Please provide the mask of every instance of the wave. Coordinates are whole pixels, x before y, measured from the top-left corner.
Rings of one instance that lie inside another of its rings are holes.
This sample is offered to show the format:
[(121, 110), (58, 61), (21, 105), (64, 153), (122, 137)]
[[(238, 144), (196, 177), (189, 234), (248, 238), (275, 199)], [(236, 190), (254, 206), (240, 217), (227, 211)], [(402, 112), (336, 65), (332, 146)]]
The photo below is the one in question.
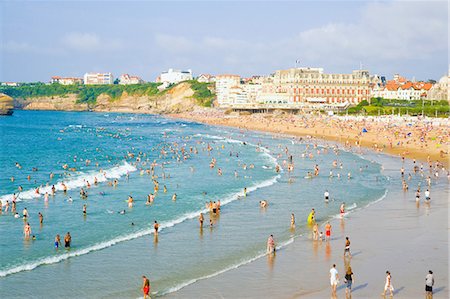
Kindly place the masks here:
[[(157, 292), (151, 294), (154, 295), (162, 296), (178, 291), (183, 288), (197, 282), (201, 280), (208, 279), (217, 276), (221, 274), (238, 268), (242, 266), (253, 262), (267, 255), (265, 251), (259, 251), (256, 256), (246, 259), (240, 261), (214, 273), (210, 274), (197, 278), (185, 281), (177, 285), (166, 290), (161, 293)], [(277, 251), (287, 246), (288, 245), (293, 243), (294, 239), (295, 238), (291, 238), (286, 241), (279, 244), (276, 248)]]
[[(126, 162), (121, 165), (115, 166), (109, 169), (103, 170), (102, 172), (98, 171), (87, 173), (82, 173), (77, 176), (70, 179), (66, 181), (61, 181), (54, 184), (57, 191), (61, 191), (64, 190), (63, 183), (65, 184), (68, 190), (79, 188), (86, 186), (86, 182), (90, 182), (92, 187), (96, 186), (93, 183), (96, 177), (98, 182), (104, 182), (110, 179), (117, 179), (126, 174), (137, 170), (135, 167)], [(50, 185), (40, 188), (40, 193), (36, 195), (35, 189), (30, 189), (26, 191), (18, 193), (16, 196), (17, 197), (16, 202), (28, 199), (39, 198), (47, 192), (51, 195), (52, 189), (51, 191), (52, 186)], [(12, 201), (13, 197), (13, 194), (8, 194), (0, 197), (0, 201), (2, 205), (8, 200)]]
[[(24, 271), (29, 271), (43, 265), (53, 264), (74, 257), (90, 253), (90, 252), (104, 249), (112, 246), (118, 243), (149, 235), (153, 233), (153, 228), (150, 227), (127, 235), (117, 237), (111, 240), (98, 243), (72, 252), (68, 252), (60, 255), (42, 258), (34, 262), (17, 266), (4, 270), (0, 270), (0, 277), (3, 277)], [(160, 232), (167, 228), (170, 228), (185, 221), (198, 217), (199, 213), (204, 213), (209, 212), (207, 208), (187, 213), (176, 219), (166, 222), (162, 222), (160, 225)], [(280, 176), (279, 175), (261, 182), (247, 188), (247, 194), (260, 188), (267, 187), (274, 184)], [(222, 206), (238, 199), (242, 196), (244, 196), (244, 191), (233, 194), (224, 199), (221, 203)], [(129, 166), (134, 167), (127, 163)]]
[(269, 159), (274, 165), (275, 167), (278, 163), (276, 158), (271, 155), (270, 154), (270, 150), (262, 146), (261, 146), (251, 143), (246, 142), (239, 140), (213, 135), (205, 134), (201, 134), (199, 133), (194, 135), (194, 137), (203, 137), (228, 143), (245, 144), (256, 148), (261, 151), (263, 155)]

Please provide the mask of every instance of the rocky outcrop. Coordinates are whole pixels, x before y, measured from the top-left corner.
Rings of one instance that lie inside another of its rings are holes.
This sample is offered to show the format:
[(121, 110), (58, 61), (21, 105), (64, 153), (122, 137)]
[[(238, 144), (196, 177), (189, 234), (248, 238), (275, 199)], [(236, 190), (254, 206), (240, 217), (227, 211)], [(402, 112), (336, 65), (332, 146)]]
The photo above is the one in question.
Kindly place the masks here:
[(89, 108), (87, 104), (83, 103), (77, 103), (77, 95), (73, 94), (69, 94), (62, 96), (39, 97), (27, 98), (29, 99), (18, 98), (14, 99), (14, 106), (19, 109), (28, 110), (46, 110), (69, 111), (87, 111)]
[(13, 103), (13, 99), (10, 97), (4, 94), (0, 93), (0, 115), (11, 115), (13, 112), (14, 105)]
[(141, 95), (143, 96), (131, 95), (124, 92), (120, 98), (114, 99), (107, 94), (102, 94), (97, 97), (96, 103), (90, 105), (77, 103), (77, 97), (74, 93), (63, 96), (43, 97), (37, 97), (26, 99), (15, 99), (15, 106), (20, 109), (29, 110), (52, 110), (77, 111), (119, 112), (142, 113), (160, 114), (179, 113), (192, 111), (197, 105), (193, 97), (194, 92), (188, 83), (181, 83), (157, 95), (153, 96)]

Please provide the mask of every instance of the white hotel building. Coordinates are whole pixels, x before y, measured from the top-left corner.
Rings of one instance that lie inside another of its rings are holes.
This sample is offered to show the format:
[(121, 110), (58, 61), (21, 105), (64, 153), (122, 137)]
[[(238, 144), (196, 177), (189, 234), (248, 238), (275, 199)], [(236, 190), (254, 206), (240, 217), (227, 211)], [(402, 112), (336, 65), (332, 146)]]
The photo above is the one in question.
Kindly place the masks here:
[(113, 84), (114, 80), (113, 75), (110, 73), (86, 73), (84, 76), (84, 84), (88, 85), (93, 84)]

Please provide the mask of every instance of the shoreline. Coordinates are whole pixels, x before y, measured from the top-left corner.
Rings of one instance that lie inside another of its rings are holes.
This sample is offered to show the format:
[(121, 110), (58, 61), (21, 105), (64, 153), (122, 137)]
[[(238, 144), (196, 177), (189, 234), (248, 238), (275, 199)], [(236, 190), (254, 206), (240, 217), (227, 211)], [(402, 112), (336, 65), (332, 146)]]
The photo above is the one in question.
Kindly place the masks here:
[[(394, 297), (405, 298), (424, 298), (424, 278), (428, 270), (433, 270), (436, 282), (434, 298), (449, 298), (448, 255), (448, 182), (446, 178), (440, 178), (438, 184), (433, 186), (432, 201), (429, 206), (422, 201), (417, 207), (414, 201), (414, 190), (404, 193), (400, 187), (389, 184), (386, 196), (353, 211), (343, 219), (333, 218), (330, 222), (333, 228), (332, 238), (330, 242), (313, 241), (310, 231), (295, 239), (292, 243), (278, 251), (275, 257), (266, 256), (231, 270), (206, 279), (200, 280), (173, 293), (167, 294), (165, 298), (330, 298), (330, 291), (328, 273), (331, 264), (336, 263), (341, 281), (337, 289), (337, 298), (345, 298), (345, 287), (342, 282), (345, 267), (350, 263), (356, 276), (353, 288), (355, 298), (379, 298), (384, 286), (384, 272), (389, 269), (393, 275)], [(377, 162), (383, 164), (385, 175), (396, 175), (401, 164), (398, 158), (383, 154), (368, 153), (369, 159), (377, 155)], [(352, 258), (344, 260), (342, 256), (346, 235), (352, 242)], [(407, 160), (408, 166), (412, 165), (412, 161)], [(322, 224), (319, 230), (324, 229)]]
[[(431, 137), (423, 145), (418, 142), (410, 143), (410, 139), (403, 144), (396, 146), (393, 141), (383, 140), (386, 136), (381, 137), (380, 133), (375, 130), (382, 130), (380, 122), (383, 123), (384, 118), (380, 117), (371, 118), (372, 122), (367, 122), (363, 119), (354, 123), (350, 128), (341, 126), (345, 122), (344, 117), (334, 116), (330, 118), (322, 116), (314, 116), (308, 119), (303, 116), (296, 116), (296, 120), (289, 116), (279, 117), (275, 115), (240, 115), (235, 117), (216, 112), (209, 115), (201, 112), (173, 114), (164, 115), (170, 118), (196, 122), (210, 125), (223, 126), (260, 132), (280, 134), (304, 138), (313, 137), (324, 140), (336, 142), (344, 146), (357, 147), (364, 147), (382, 153), (387, 153), (398, 157), (403, 155), (405, 158), (416, 159), (423, 162), (428, 162), (428, 158), (432, 162), (438, 161), (444, 164), (447, 169), (450, 165), (450, 157), (448, 154), (448, 134), (440, 138), (445, 142), (439, 143), (434, 140), (436, 136)], [(363, 129), (373, 125), (374, 132), (361, 133)], [(305, 127), (299, 126), (295, 122), (303, 124), (302, 122), (308, 122)], [(441, 130), (434, 134), (443, 133)], [(430, 119), (433, 123), (435, 119)], [(448, 120), (446, 125), (448, 129)], [(438, 128), (445, 130), (445, 125), (444, 128)]]

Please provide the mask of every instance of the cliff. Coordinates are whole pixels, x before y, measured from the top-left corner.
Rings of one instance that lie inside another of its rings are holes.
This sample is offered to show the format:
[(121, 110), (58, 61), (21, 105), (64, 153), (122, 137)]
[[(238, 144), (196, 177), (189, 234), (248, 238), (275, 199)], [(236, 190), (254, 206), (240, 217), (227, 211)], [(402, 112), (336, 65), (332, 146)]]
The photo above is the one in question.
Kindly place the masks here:
[(14, 105), (13, 104), (13, 99), (10, 97), (4, 94), (0, 93), (0, 115), (11, 115), (13, 112)]
[(16, 108), (26, 110), (51, 110), (74, 111), (120, 112), (143, 113), (161, 114), (178, 113), (192, 111), (197, 106), (197, 101), (194, 96), (195, 92), (190, 83), (185, 82), (176, 85), (171, 88), (156, 95), (140, 95), (130, 94), (125, 91), (118, 97), (115, 98), (105, 93), (100, 94), (96, 99), (94, 103), (80, 103), (76, 94), (71, 93), (63, 95), (53, 96), (46, 96), (22, 98), (14, 98), (14, 104)]

